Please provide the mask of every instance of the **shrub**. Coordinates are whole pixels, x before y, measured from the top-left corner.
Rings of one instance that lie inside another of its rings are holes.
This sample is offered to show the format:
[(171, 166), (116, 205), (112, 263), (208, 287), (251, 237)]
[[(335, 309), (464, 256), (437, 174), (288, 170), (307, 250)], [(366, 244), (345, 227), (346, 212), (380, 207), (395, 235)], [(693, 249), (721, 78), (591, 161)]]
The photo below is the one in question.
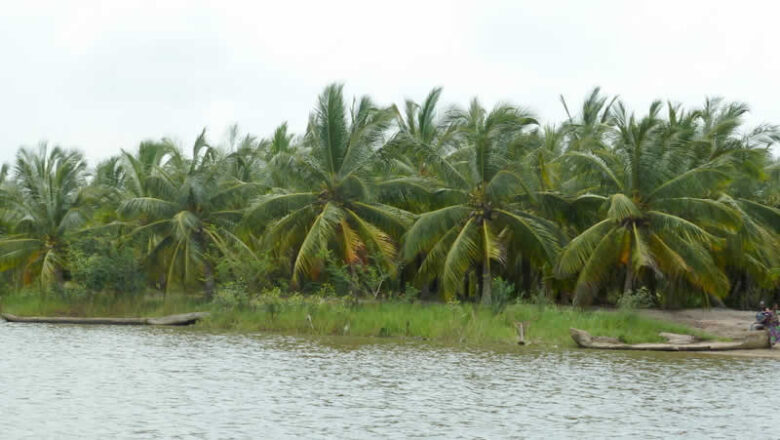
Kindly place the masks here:
[(236, 283), (242, 285), (244, 289), (253, 292), (259, 292), (277, 286), (287, 289), (287, 278), (280, 266), (269, 254), (264, 254), (254, 258), (224, 258), (219, 260), (216, 266), (216, 272), (217, 278), (222, 284)]
[(407, 283), (404, 291), (401, 296), (401, 300), (405, 302), (413, 303), (419, 296), (420, 290), (412, 285)]
[(514, 296), (515, 290), (514, 284), (499, 277), (497, 277), (492, 280), (492, 299), (491, 308), (494, 314), (497, 314), (503, 311), (510, 300)]
[(231, 308), (244, 307), (250, 305), (250, 299), (246, 288), (244, 284), (239, 282), (230, 282), (220, 285), (213, 300), (215, 305), (225, 308)]
[[(133, 294), (143, 291), (146, 285), (146, 279), (145, 272), (129, 248), (116, 245), (105, 239), (96, 238), (74, 243), (70, 252), (72, 281), (90, 292), (111, 292), (115, 294)], [(73, 290), (79, 290), (74, 285)]]
[(625, 310), (633, 310), (641, 308), (646, 308), (652, 306), (653, 302), (652, 294), (650, 292), (647, 288), (643, 286), (637, 290), (626, 292), (621, 296), (617, 302), (618, 308)]

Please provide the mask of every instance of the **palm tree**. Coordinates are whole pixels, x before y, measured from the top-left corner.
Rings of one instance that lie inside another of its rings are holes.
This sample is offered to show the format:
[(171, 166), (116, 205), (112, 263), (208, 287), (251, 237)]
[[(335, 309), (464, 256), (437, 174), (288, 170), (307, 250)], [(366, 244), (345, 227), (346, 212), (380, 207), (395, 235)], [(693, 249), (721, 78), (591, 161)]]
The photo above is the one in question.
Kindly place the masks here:
[(163, 178), (160, 172), (164, 163), (177, 153), (177, 147), (169, 140), (164, 138), (161, 142), (147, 141), (140, 143), (136, 155), (123, 150), (119, 160), (122, 176), (120, 188), (126, 193), (128, 198), (151, 196), (157, 191)]
[(617, 100), (617, 96), (610, 98), (601, 95), (600, 88), (596, 86), (583, 102), (580, 114), (575, 117), (570, 112), (566, 101), (561, 94), (560, 99), (568, 118), (563, 126), (563, 130), (568, 138), (568, 147), (569, 151), (587, 152), (601, 149), (605, 146), (608, 134), (612, 131), (610, 117), (612, 108)]
[(402, 210), (373, 201), (372, 194), (373, 183), (368, 168), (377, 160), (379, 148), (383, 145), (383, 137), (392, 119), (392, 111), (376, 107), (368, 97), (363, 97), (355, 102), (349, 112), (343, 98), (343, 85), (328, 85), (320, 96), (316, 110), (311, 116), (304, 142), (310, 156), (300, 164), (306, 178), (296, 186), (293, 179), (288, 187), (276, 188), (269, 194), (258, 198), (248, 211), (247, 222), (257, 229), (265, 227), (265, 240), (270, 248), (281, 254), (291, 249), (293, 285), (299, 285), (304, 275), (315, 279), (322, 266), (322, 252), (333, 249), (350, 267), (367, 262), (370, 256), (374, 256), (382, 267), (392, 273), (395, 269), (394, 259), (396, 248), (393, 236), (399, 236), (411, 222), (411, 215)]
[(384, 158), (389, 166), (385, 170), (388, 175), (378, 186), (382, 200), (421, 213), (429, 209), (433, 200), (430, 196), (430, 188), (447, 186), (444, 182), (448, 179), (459, 179), (460, 175), (446, 159), (446, 155), (454, 146), (456, 126), (437, 117), (437, 106), (442, 92), (442, 88), (433, 88), (421, 104), (406, 99), (403, 113), (395, 106), (393, 107), (398, 130), (384, 150), (386, 154)]
[(9, 234), (0, 238), (0, 270), (20, 269), (25, 283), (37, 275), (44, 286), (53, 283), (62, 284), (65, 279), (67, 237), (82, 226), (88, 220), (87, 207), (82, 192), (85, 182), (84, 176), (86, 165), (81, 154), (56, 147), (49, 149), (46, 144), (41, 144), (37, 151), (23, 148), (17, 153), (13, 179), (9, 185), (5, 185), (0, 196), (0, 215), (9, 226)]
[(248, 183), (220, 178), (220, 153), (206, 143), (204, 130), (194, 144), (191, 158), (184, 157), (179, 150), (167, 142), (152, 148), (150, 144), (142, 144), (137, 157), (124, 153), (131, 177), (130, 191), (136, 195), (123, 201), (118, 210), (122, 217), (134, 222), (137, 226), (128, 234), (128, 238), (144, 237), (148, 249), (147, 258), (151, 266), (164, 269), (166, 288), (177, 278), (186, 283), (202, 276), (206, 298), (213, 296), (216, 285), (214, 270), (217, 255), (233, 258), (235, 248), (252, 254), (241, 239), (232, 232), (242, 216), (242, 195), (252, 187)]
[(437, 106), (442, 92), (442, 88), (433, 88), (421, 105), (411, 100), (406, 100), (403, 115), (397, 107), (393, 107), (396, 114), (396, 121), (399, 129), (392, 142), (394, 149), (394, 159), (402, 161), (408, 169), (413, 170), (413, 175), (420, 177), (430, 176), (435, 177), (442, 173), (446, 174), (451, 170), (451, 166), (444, 158), (446, 152), (454, 138), (456, 126), (441, 120), (437, 117)]
[(552, 263), (557, 251), (555, 232), (550, 223), (530, 212), (522, 210), (513, 200), (516, 195), (525, 191), (522, 178), (509, 160), (509, 143), (524, 127), (537, 123), (527, 112), (508, 105), (499, 105), (488, 113), (475, 98), (467, 110), (454, 109), (449, 115), (449, 122), (457, 132), (459, 147), (448, 156), (451, 174), (446, 177), (447, 186), (435, 190), (441, 197), (442, 207), (422, 214), (404, 237), (404, 257), (409, 260), (424, 252), (425, 256), (418, 275), (427, 279), (439, 276), (443, 281), (442, 290), (445, 298), (451, 298), (461, 289), (469, 271), (477, 270), (481, 302), (491, 303), (492, 262), (503, 263), (508, 253), (519, 253), (530, 258), (538, 265)]
[(675, 117), (675, 108), (669, 105), (671, 118), (665, 122), (659, 116), (661, 102), (654, 102), (645, 118), (638, 120), (620, 104), (613, 114), (617, 128), (614, 150), (602, 153), (611, 161), (591, 161), (604, 177), (601, 184), (604, 194), (601, 220), (577, 236), (564, 248), (557, 265), (557, 274), (562, 277), (578, 275), (575, 296), (575, 303), (584, 304), (609, 280), (613, 279), (617, 268), (624, 268), (623, 292), (631, 292), (638, 278), (653, 283), (658, 275), (672, 281), (683, 280), (709, 294), (721, 297), (728, 291), (728, 280), (713, 261), (712, 251), (723, 245), (723, 236), (736, 230), (740, 223), (739, 214), (720, 201), (713, 199), (728, 182), (728, 163), (717, 159), (690, 165), (690, 130), (692, 118)]
[(306, 174), (300, 168), (301, 158), (298, 144), (295, 140), (295, 136), (289, 132), (288, 124), (285, 122), (275, 129), (273, 135), (269, 138), (263, 140), (260, 144), (260, 150), (263, 154), (266, 166), (264, 170), (264, 180), (269, 187), (279, 187), (290, 185), (293, 178), (300, 177)]
[(719, 265), (728, 276), (731, 286), (729, 297), (730, 303), (744, 307), (754, 306), (759, 300), (755, 287), (770, 289), (777, 286), (777, 280), (771, 275), (774, 268), (780, 267), (780, 255), (776, 252), (780, 245), (780, 210), (771, 205), (771, 198), (758, 198), (765, 188), (771, 188), (772, 146), (780, 142), (780, 127), (762, 124), (744, 134), (737, 131), (743, 124), (743, 117), (748, 111), (748, 107), (740, 103), (726, 103), (720, 98), (706, 100), (705, 105), (696, 112), (699, 123), (696, 128), (692, 143), (694, 145), (692, 163), (696, 164), (716, 159), (730, 162), (728, 189), (718, 198), (738, 213), (743, 222), (736, 232), (727, 236), (725, 245), (716, 251), (715, 256)]

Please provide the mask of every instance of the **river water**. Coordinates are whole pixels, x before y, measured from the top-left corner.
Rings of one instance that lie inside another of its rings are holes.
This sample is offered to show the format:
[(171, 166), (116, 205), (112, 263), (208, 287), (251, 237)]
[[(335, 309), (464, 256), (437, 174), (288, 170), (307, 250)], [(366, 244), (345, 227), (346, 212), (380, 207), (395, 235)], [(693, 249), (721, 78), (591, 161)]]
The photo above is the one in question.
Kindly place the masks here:
[(524, 348), (508, 351), (476, 351), (380, 341), (359, 344), (347, 339), (312, 339), (267, 335), (214, 334), (180, 328), (33, 325), (0, 323), (0, 439), (332, 439), (429, 438), (440, 439), (567, 438), (779, 438), (776, 420), (780, 399), (776, 387), (780, 362), (775, 360), (669, 353), (602, 352), (579, 350), (544, 351)]

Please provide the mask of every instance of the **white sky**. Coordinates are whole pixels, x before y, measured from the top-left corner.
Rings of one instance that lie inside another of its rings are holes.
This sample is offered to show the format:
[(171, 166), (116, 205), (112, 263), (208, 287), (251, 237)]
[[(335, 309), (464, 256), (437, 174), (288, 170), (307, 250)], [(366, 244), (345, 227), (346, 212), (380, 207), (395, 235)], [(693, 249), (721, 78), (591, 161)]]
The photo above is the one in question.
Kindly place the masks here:
[(633, 108), (642, 113), (653, 98), (671, 99), (693, 106), (714, 95), (749, 103), (753, 111), (750, 122), (780, 122), (780, 98), (777, 18), (780, 7), (769, 1), (485, 1), (311, 1), (135, 1), (98, 1), (66, 2), (3, 2), (0, 30), (0, 162), (11, 162), (19, 145), (34, 145), (41, 140), (83, 150), (92, 163), (119, 152), (119, 148), (134, 149), (141, 140), (169, 136), (189, 145), (203, 126), (208, 127), (212, 139), (219, 140), (233, 121), (251, 133), (265, 137), (280, 123), (288, 120), (296, 133), (302, 131), (318, 93), (331, 81), (345, 82), (349, 94), (369, 94), (382, 104), (399, 103), (407, 97), (420, 101), (434, 85), (444, 86), (443, 104), (464, 104), (475, 95), (491, 106), (499, 99), (529, 107), (549, 123), (565, 117), (557, 96), (562, 93), (575, 107), (594, 85), (619, 95)]

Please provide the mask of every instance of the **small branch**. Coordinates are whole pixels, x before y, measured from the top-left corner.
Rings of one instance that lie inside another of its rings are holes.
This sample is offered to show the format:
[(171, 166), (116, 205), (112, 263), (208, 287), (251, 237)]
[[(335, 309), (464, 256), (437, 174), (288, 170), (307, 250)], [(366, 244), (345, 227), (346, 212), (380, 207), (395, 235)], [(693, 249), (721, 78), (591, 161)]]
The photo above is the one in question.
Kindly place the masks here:
[(383, 277), (380, 281), (376, 289), (375, 290), (373, 295), (375, 300), (378, 296), (378, 295), (380, 292), (382, 284), (386, 278), (387, 277)]

